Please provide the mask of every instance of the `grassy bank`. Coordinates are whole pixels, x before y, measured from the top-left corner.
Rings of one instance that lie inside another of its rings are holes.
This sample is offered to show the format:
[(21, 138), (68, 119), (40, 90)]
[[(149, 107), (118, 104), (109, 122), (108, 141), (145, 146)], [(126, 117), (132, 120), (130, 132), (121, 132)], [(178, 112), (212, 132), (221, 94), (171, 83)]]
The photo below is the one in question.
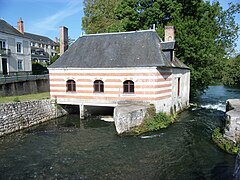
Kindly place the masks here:
[(217, 128), (215, 129), (214, 130), (212, 136), (212, 140), (223, 150), (231, 154), (237, 154), (240, 149), (240, 144), (238, 143), (236, 143), (236, 144), (229, 140), (223, 137), (223, 135), (220, 129), (221, 128)]
[(43, 92), (45, 93), (30, 94), (18, 96), (12, 96), (4, 97), (0, 97), (0, 103), (18, 102), (33, 100), (49, 99), (50, 97), (50, 96), (49, 92)]
[(176, 117), (175, 115), (170, 116), (165, 113), (161, 112), (159, 113), (155, 113), (155, 108), (150, 108), (148, 111), (147, 115), (144, 120), (142, 124), (139, 126), (132, 129), (130, 130), (132, 131), (127, 134), (134, 135), (139, 135), (143, 133), (152, 131), (156, 131), (160, 129), (168, 127), (171, 124), (175, 121)]

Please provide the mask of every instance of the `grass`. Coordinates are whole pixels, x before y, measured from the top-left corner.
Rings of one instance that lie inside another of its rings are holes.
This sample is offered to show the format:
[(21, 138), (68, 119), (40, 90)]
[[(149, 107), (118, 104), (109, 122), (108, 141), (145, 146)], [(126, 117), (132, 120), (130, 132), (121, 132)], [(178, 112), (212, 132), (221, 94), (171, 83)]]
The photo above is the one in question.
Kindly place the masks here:
[(20, 102), (34, 100), (49, 99), (50, 97), (50, 96), (49, 92), (43, 92), (45, 93), (30, 94), (18, 96), (14, 96), (0, 97), (0, 103), (5, 103), (16, 102)]
[(226, 139), (227, 138), (224, 138), (220, 128), (215, 128), (217, 129), (214, 129), (212, 136), (212, 140), (223, 150), (231, 154), (237, 154), (240, 149), (240, 144), (238, 143), (236, 143), (236, 144), (231, 141)]
[[(146, 117), (141, 125), (130, 130), (130, 133), (127, 134), (134, 135), (139, 135), (145, 133), (145, 132), (156, 131), (163, 128), (166, 128), (175, 121), (176, 117), (176, 115), (167, 115), (167, 114), (162, 112), (158, 113), (153, 112), (155, 113), (150, 112), (150, 114), (148, 111), (148, 117)], [(152, 111), (151, 108), (150, 111)]]

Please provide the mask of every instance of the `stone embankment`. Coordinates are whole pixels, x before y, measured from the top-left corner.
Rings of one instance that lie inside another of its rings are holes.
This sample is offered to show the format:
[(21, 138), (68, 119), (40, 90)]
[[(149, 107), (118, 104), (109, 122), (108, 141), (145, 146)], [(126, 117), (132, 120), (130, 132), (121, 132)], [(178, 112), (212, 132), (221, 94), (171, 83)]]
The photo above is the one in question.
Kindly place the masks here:
[[(240, 99), (229, 99), (228, 101), (227, 99), (226, 114), (226, 127), (224, 133), (224, 137), (236, 143), (239, 143), (240, 139)], [(233, 177), (234, 180), (239, 180), (240, 178), (240, 152), (238, 152), (238, 154), (236, 158), (235, 167)]]
[(12, 103), (0, 104), (0, 136), (14, 132), (31, 126), (36, 125), (41, 123), (64, 115), (68, 113), (67, 112), (59, 106), (54, 103), (54, 101), (48, 100), (41, 100), (37, 101), (19, 102)]
[(226, 127), (224, 132), (224, 136), (225, 138), (230, 140), (236, 143), (237, 142), (239, 142), (240, 138), (240, 99), (229, 99), (228, 101), (227, 99), (226, 114)]
[(141, 125), (144, 120), (144, 116), (145, 118), (147, 111), (148, 113), (148, 108), (150, 108), (150, 107), (146, 105), (142, 105), (124, 104), (125, 105), (120, 105), (115, 108), (114, 113), (114, 118), (116, 130), (118, 134), (121, 134), (130, 130), (134, 127)]

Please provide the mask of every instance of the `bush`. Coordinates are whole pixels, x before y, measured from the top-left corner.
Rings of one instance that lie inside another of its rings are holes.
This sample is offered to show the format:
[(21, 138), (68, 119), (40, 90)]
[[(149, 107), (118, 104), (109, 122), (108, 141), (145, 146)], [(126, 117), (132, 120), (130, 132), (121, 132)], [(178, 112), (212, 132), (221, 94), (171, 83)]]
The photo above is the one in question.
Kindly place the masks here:
[(149, 113), (145, 118), (143, 122), (140, 126), (133, 128), (129, 134), (139, 135), (146, 132), (152, 131), (156, 131), (160, 129), (168, 127), (170, 124), (174, 122), (175, 118), (174, 114), (173, 116), (168, 115), (165, 113), (161, 112), (156, 114), (154, 111), (154, 115), (152, 112), (149, 116)]
[(48, 73), (48, 71), (47, 67), (46, 67), (43, 65), (37, 62), (33, 62), (32, 65), (32, 71), (33, 75), (46, 74)]
[(20, 102), (20, 99), (17, 97), (16, 96), (13, 100), (13, 102)]

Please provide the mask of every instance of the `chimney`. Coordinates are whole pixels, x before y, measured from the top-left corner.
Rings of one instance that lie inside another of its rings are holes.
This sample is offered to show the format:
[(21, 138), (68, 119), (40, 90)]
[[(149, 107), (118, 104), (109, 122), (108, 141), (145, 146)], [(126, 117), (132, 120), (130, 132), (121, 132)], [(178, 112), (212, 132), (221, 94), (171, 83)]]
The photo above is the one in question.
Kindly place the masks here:
[(55, 37), (55, 43), (57, 43), (58, 45), (59, 41), (58, 37)]
[(24, 28), (22, 18), (20, 18), (18, 22), (18, 31), (22, 33), (23, 35), (24, 33)]
[(174, 30), (174, 26), (165, 26), (165, 37), (164, 38), (165, 42), (175, 41)]
[(64, 27), (65, 26), (60, 26), (60, 57), (68, 48), (68, 28)]

